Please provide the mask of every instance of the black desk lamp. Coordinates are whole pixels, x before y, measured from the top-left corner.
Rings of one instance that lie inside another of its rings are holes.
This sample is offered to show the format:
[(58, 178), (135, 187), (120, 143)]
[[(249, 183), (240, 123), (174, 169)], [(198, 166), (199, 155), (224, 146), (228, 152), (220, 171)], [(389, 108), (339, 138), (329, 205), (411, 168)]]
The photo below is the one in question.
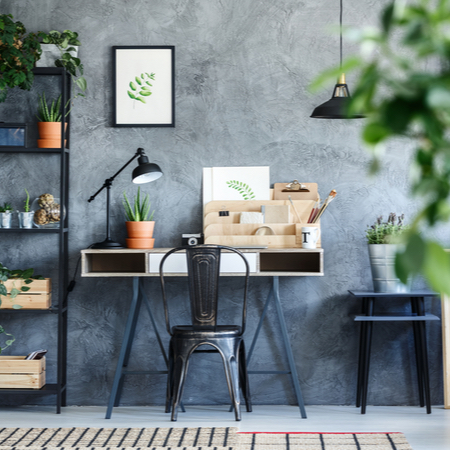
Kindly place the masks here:
[(116, 173), (110, 178), (106, 179), (103, 185), (94, 195), (89, 198), (88, 202), (91, 202), (105, 187), (107, 191), (106, 228), (106, 239), (102, 242), (93, 244), (90, 248), (97, 249), (117, 249), (124, 248), (121, 244), (113, 241), (110, 236), (110, 189), (113, 181), (134, 159), (138, 158), (139, 165), (132, 171), (132, 179), (133, 183), (140, 184), (148, 183), (157, 179), (163, 175), (162, 171), (158, 165), (153, 163), (149, 163), (148, 158), (145, 154), (144, 149), (138, 148), (135, 155)]

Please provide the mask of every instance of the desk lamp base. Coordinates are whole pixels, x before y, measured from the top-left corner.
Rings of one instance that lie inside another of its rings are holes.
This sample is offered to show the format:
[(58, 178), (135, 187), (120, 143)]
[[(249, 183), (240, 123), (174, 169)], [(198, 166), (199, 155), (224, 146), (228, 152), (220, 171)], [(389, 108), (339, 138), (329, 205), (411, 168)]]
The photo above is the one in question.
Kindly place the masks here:
[(120, 249), (125, 248), (122, 244), (115, 242), (109, 238), (107, 238), (102, 242), (91, 245), (90, 248), (95, 249)]

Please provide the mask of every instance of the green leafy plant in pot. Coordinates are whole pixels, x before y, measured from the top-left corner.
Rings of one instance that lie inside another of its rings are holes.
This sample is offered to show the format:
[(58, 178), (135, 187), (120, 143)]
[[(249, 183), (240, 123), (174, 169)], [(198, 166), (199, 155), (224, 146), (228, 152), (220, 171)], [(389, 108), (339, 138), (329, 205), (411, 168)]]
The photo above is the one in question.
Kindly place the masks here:
[(137, 195), (134, 198), (134, 202), (132, 207), (125, 191), (123, 194), (124, 198), (123, 203), (125, 209), (128, 238), (126, 241), (128, 248), (153, 248), (154, 244), (153, 234), (155, 221), (153, 221), (154, 211), (150, 212), (151, 206), (148, 193), (142, 200), (141, 198), (140, 187), (138, 187)]
[(402, 236), (411, 228), (404, 224), (404, 214), (398, 216), (394, 213), (390, 213), (387, 221), (383, 222), (383, 216), (378, 217), (375, 223), (367, 228), (366, 233), (367, 238), (373, 283), (375, 292), (392, 292), (397, 293), (409, 291), (411, 280), (408, 280), (407, 284), (403, 284), (396, 275), (395, 268), (395, 260), (397, 251), (402, 247)]
[[(37, 67), (63, 67), (72, 77), (74, 92), (73, 90), (72, 100), (78, 97), (83, 97), (87, 87), (87, 83), (84, 77), (84, 67), (78, 55), (78, 47), (82, 45), (78, 38), (78, 33), (70, 30), (65, 30), (61, 32), (54, 30), (48, 33), (40, 32), (39, 35), (42, 39), (42, 55), (40, 59), (37, 63)], [(75, 87), (80, 91), (75, 93)]]
[(12, 222), (12, 213), (13, 209), (11, 204), (7, 202), (5, 202), (2, 207), (1, 205), (0, 208), (0, 227), (3, 228), (11, 228)]
[(39, 37), (37, 33), (31, 33), (27, 34), (25, 26), (19, 21), (14, 22), (12, 14), (0, 14), (0, 102), (4, 102), (7, 97), (8, 89), (16, 87), (25, 90), (30, 90), (34, 80), (34, 75), (32, 70), (41, 53), (41, 49), (39, 41)]
[[(45, 92), (39, 96), (39, 102), (37, 118), (39, 119), (38, 126), (40, 139), (38, 139), (38, 148), (61, 148), (61, 133), (62, 129), (61, 122), (63, 111), (61, 105), (61, 95), (56, 99), (51, 100), (51, 103), (47, 102)], [(70, 99), (66, 104), (64, 110), (65, 117), (67, 117), (71, 110), (67, 110), (70, 102)], [(67, 123), (65, 123), (65, 130), (67, 127)]]
[(17, 211), (19, 219), (19, 227), (29, 229), (33, 228), (33, 221), (34, 211), (30, 211), (30, 197), (28, 192), (26, 188), (25, 190), (26, 194), (26, 198), (24, 202), (24, 204), (23, 211)]

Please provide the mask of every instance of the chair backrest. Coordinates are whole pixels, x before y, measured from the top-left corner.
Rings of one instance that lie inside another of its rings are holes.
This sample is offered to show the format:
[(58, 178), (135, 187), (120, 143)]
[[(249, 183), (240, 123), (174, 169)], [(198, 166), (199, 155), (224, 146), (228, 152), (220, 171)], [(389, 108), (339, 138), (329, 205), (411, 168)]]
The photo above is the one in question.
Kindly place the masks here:
[(167, 331), (171, 333), (164, 277), (164, 265), (168, 257), (174, 253), (184, 251), (186, 252), (188, 275), (189, 294), (191, 310), (192, 325), (194, 329), (205, 330), (215, 330), (217, 326), (218, 298), (218, 290), (219, 282), (221, 253), (223, 249), (238, 254), (242, 259), (245, 265), (243, 303), (242, 324), (242, 332), (244, 332), (246, 320), (247, 296), (249, 272), (249, 265), (244, 255), (236, 249), (230, 247), (215, 245), (199, 245), (197, 246), (179, 247), (171, 250), (162, 258), (160, 265), (160, 277), (165, 311)]

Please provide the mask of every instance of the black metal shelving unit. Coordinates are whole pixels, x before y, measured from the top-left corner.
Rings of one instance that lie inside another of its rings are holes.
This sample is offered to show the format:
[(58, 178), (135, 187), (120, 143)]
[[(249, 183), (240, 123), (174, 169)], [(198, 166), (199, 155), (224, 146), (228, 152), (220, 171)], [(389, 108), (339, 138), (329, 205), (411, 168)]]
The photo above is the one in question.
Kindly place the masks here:
[[(0, 314), (53, 314), (57, 316), (57, 382), (44, 385), (41, 389), (0, 389), (0, 394), (27, 395), (39, 396), (44, 395), (56, 395), (56, 411), (59, 415), (62, 406), (66, 406), (67, 366), (67, 289), (69, 280), (68, 271), (69, 208), (69, 185), (70, 125), (65, 131), (66, 118), (63, 113), (61, 123), (62, 135), (60, 148), (32, 148), (0, 147), (0, 153), (17, 154), (28, 153), (46, 155), (60, 155), (60, 190), (59, 195), (61, 208), (65, 208), (65, 216), (61, 210), (61, 218), (60, 227), (48, 229), (40, 228), (25, 229), (15, 228), (0, 228), (0, 234), (55, 234), (58, 239), (58, 291), (56, 296), (54, 295), (52, 301), (57, 297), (57, 304), (46, 310), (40, 310), (30, 309), (22, 310), (0, 309)], [(59, 80), (60, 90), (62, 97), (61, 104), (65, 105), (70, 97), (71, 81), (70, 75), (62, 68), (33, 68), (34, 76), (57, 76)], [(64, 146), (66, 138), (68, 144)]]

